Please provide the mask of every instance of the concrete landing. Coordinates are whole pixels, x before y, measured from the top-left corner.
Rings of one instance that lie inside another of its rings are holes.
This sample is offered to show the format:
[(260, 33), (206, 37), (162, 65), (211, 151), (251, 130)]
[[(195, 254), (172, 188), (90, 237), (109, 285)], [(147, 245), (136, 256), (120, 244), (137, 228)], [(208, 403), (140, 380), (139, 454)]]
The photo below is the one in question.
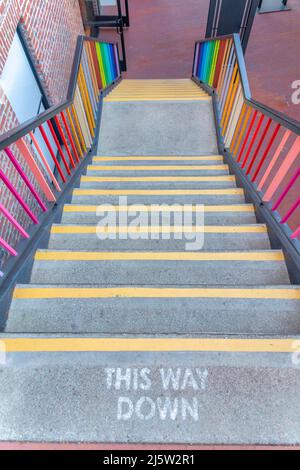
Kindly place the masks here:
[(104, 155), (210, 155), (218, 154), (214, 121), (211, 100), (198, 102), (169, 101), (165, 102), (128, 102), (104, 103), (103, 108), (98, 153)]
[(300, 387), (300, 368), (292, 364), (292, 353), (226, 352), (115, 352), (71, 352), (8, 353), (8, 366), (1, 366), (0, 411), (0, 435), (2, 440), (84, 442), (161, 443), (244, 444), (300, 444), (300, 401), (296, 392)]

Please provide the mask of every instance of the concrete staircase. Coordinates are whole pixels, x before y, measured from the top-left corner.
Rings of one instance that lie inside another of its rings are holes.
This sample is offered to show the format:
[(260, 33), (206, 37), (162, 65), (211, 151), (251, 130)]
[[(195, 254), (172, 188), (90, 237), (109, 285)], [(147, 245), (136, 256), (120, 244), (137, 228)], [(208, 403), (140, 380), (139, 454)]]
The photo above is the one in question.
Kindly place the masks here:
[[(78, 188), (74, 189), (72, 201), (64, 207), (61, 223), (52, 227), (48, 249), (36, 252), (30, 284), (16, 287), (2, 343), (6, 349), (6, 361), (0, 368), (0, 440), (100, 442), (237, 444), (300, 444), (300, 402), (297, 394), (300, 384), (299, 346), (300, 330), (300, 288), (290, 284), (283, 252), (271, 249), (266, 226), (257, 223), (253, 206), (245, 202), (244, 194), (218, 154), (211, 99), (190, 80), (124, 80), (104, 101), (99, 150)], [(105, 238), (112, 229), (99, 224), (103, 210), (111, 222), (117, 216), (119, 221), (115, 237)], [(191, 205), (189, 222), (183, 228), (182, 205)], [(203, 244), (195, 250), (187, 250), (187, 243), (193, 243), (197, 236)], [(153, 224), (147, 224), (151, 204), (152, 208)], [(196, 227), (204, 213), (204, 228)], [(132, 222), (139, 213), (139, 221)]]

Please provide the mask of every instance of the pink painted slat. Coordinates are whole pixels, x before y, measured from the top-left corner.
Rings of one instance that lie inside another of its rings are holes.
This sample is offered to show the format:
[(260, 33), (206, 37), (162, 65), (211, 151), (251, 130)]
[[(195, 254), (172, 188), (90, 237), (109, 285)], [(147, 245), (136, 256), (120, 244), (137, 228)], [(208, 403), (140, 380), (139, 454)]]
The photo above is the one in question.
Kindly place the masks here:
[(246, 154), (242, 164), (242, 168), (244, 169), (246, 165), (251, 152), (257, 137), (260, 129), (262, 125), (264, 119), (264, 115), (261, 115), (258, 122), (254, 133), (250, 142), (249, 147)]
[(21, 196), (16, 190), (13, 185), (0, 168), (0, 178), (17, 200), (27, 214), (30, 218), (35, 224), (38, 224), (39, 222), (37, 218), (25, 202)]
[(6, 154), (10, 160), (25, 183), (29, 190), (40, 206), (43, 211), (47, 213), (47, 208), (36, 191), (23, 170), (21, 166), (14, 155), (8, 147), (4, 149), (4, 150)]
[(252, 182), (256, 182), (255, 181), (264, 163), (275, 140), (281, 127), (280, 123), (279, 125), (278, 123), (274, 131), (263, 155), (255, 172), (252, 178)]
[(43, 163), (48, 174), (54, 185), (58, 191), (61, 191), (61, 189), (49, 165), (47, 160), (42, 151), (41, 148), (38, 143), (37, 140), (34, 135), (33, 132), (30, 132), (29, 134), (32, 141)]
[(283, 191), (280, 195), (278, 199), (274, 205), (272, 209), (274, 211), (277, 209), (290, 190), (300, 176), (300, 167), (295, 173)]
[(60, 113), (60, 114), (66, 131), (72, 148), (75, 158), (78, 164), (80, 162), (80, 158), (79, 158), (78, 154), (73, 138), (69, 127), (65, 116), (63, 112)]
[(18, 148), (19, 149), (28, 165), (41, 189), (44, 193), (47, 199), (52, 202), (57, 201), (47, 182), (44, 176), (38, 166), (25, 141), (24, 139), (21, 139), (15, 142), (15, 143)]
[(7, 209), (0, 203), (0, 211), (13, 226), (21, 233), (24, 238), (29, 238), (29, 235), (24, 229), (17, 221)]
[(286, 223), (288, 220), (299, 206), (300, 206), (300, 197), (296, 202), (291, 208), (286, 215), (282, 218), (281, 223), (282, 224)]
[(241, 148), (238, 156), (237, 161), (239, 163), (241, 159), (247, 144), (250, 134), (254, 124), (256, 118), (258, 113), (258, 111), (254, 111), (249, 127), (247, 131), (245, 139)]
[(263, 198), (266, 201), (270, 201), (274, 194), (277, 189), (289, 170), (291, 166), (299, 154), (300, 150), (300, 137), (297, 137), (289, 152), (281, 165), (269, 187)]
[(9, 254), (13, 256), (17, 256), (18, 253), (1, 237), (0, 238), (0, 246), (6, 250)]
[(299, 226), (296, 231), (292, 234), (291, 238), (294, 239), (295, 239), (299, 237), (300, 237), (300, 226)]
[(246, 175), (249, 175), (252, 169), (257, 157), (263, 143), (265, 139), (271, 125), (272, 121), (272, 119), (269, 119), (263, 132), (256, 149), (254, 153), (251, 161), (246, 173)]
[(278, 147), (277, 148), (273, 157), (267, 168), (265, 173), (258, 185), (258, 190), (261, 191), (274, 166), (276, 163), (286, 143), (292, 133), (291, 131), (286, 131)]

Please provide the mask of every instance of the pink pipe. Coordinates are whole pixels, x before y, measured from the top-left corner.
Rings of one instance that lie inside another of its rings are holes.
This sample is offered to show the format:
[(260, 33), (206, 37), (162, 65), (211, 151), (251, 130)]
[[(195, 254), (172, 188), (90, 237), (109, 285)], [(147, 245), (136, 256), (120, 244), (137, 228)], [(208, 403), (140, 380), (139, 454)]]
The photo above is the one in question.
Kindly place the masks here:
[(296, 239), (296, 238), (300, 237), (300, 225), (297, 230), (293, 233), (291, 237), (292, 239)]
[(272, 209), (272, 211), (275, 211), (281, 203), (285, 197), (296, 181), (300, 175), (300, 168), (299, 168), (294, 175), (282, 193), (276, 202)]
[(291, 216), (300, 205), (300, 197), (296, 202), (291, 208), (287, 214), (282, 218), (281, 223), (282, 224), (286, 223)]
[(37, 218), (33, 213), (31, 210), (20, 195), (16, 190), (13, 185), (0, 168), (0, 178), (8, 188), (17, 200), (27, 214), (35, 224), (38, 224), (39, 222)]
[(4, 150), (11, 162), (14, 166), (19, 174), (34, 197), (43, 211), (43, 212), (47, 212), (47, 208), (45, 204), (43, 202), (31, 183), (14, 155), (8, 147), (4, 149)]
[(9, 254), (13, 256), (17, 256), (18, 253), (2, 238), (0, 236), (0, 246), (2, 246)]
[(29, 238), (29, 235), (24, 229), (17, 221), (7, 209), (0, 203), (0, 212), (4, 213), (3, 214), (16, 229), (21, 233), (24, 238)]
[(54, 185), (58, 191), (61, 191), (61, 189), (49, 165), (47, 160), (44, 155), (39, 144), (38, 144), (37, 140), (34, 135), (33, 132), (30, 132), (29, 135), (41, 159), (44, 165), (49, 176), (53, 182)]

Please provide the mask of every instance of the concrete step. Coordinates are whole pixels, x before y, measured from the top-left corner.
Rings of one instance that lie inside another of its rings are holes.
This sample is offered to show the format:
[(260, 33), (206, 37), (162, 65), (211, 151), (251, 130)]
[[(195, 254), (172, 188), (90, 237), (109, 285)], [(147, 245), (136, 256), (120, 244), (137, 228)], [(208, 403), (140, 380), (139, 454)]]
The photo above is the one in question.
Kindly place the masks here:
[(207, 166), (216, 165), (220, 165), (224, 164), (223, 156), (218, 155), (178, 156), (174, 155), (170, 156), (155, 156), (95, 156), (92, 161), (92, 165), (109, 166), (132, 166), (136, 165), (147, 166), (182, 165), (180, 166), (187, 165), (191, 166), (196, 165), (209, 165)]
[[(83, 248), (88, 251), (137, 250), (147, 250), (178, 251), (191, 250), (195, 251), (204, 250), (259, 250), (270, 249), (270, 243), (267, 230), (265, 225), (227, 226), (213, 226), (203, 225), (202, 221), (195, 226), (172, 225), (173, 221), (162, 226), (153, 226), (146, 216), (146, 225), (138, 226), (131, 226), (135, 217), (130, 218), (127, 226), (119, 226), (114, 217), (109, 222), (106, 216), (99, 219), (99, 226), (85, 225), (52, 225), (49, 243), (49, 248), (53, 250), (79, 250)], [(107, 222), (111, 225), (106, 226)]]
[(15, 290), (5, 331), (12, 333), (85, 333), (118, 334), (241, 334), (300, 335), (300, 287), (251, 287), (229, 288), (225, 286), (219, 287), (159, 287), (138, 286), (122, 287), (97, 286), (91, 287), (86, 286), (40, 285), (19, 285)]
[[(192, 208), (192, 211), (196, 213), (204, 211), (204, 223), (208, 225), (243, 225), (256, 223), (256, 218), (253, 205), (249, 204), (235, 205), (205, 206), (197, 208)], [(148, 206), (141, 205), (127, 206), (119, 206), (113, 207), (108, 205), (106, 209), (108, 213), (116, 211), (119, 215), (119, 221), (120, 225), (128, 225), (128, 217), (136, 211), (140, 213), (146, 213), (150, 214), (154, 217), (165, 217), (169, 214), (173, 217), (182, 214), (183, 210), (182, 206), (168, 207), (150, 205)], [(92, 205), (87, 206), (78, 204), (78, 205), (67, 204), (64, 206), (61, 223), (66, 224), (91, 224), (95, 225), (99, 223), (100, 217), (97, 213), (98, 206)]]
[(1, 335), (0, 339), (6, 351), (6, 363), (0, 366), (0, 438), (4, 441), (71, 442), (193, 444), (261, 444), (272, 445), (300, 443), (300, 403), (297, 391), (300, 387), (300, 373), (296, 346), (300, 336), (284, 337), (198, 337), (158, 336), (154, 337), (81, 335), (20, 335)]
[(236, 188), (236, 181), (234, 176), (225, 175), (207, 176), (109, 176), (103, 175), (105, 176), (82, 176), (80, 182), (80, 189), (118, 189), (122, 188), (123, 190), (127, 188), (132, 189), (154, 189), (158, 188), (167, 189), (187, 189)]
[(121, 197), (124, 196), (128, 204), (205, 204), (209, 205), (234, 204), (241, 204), (245, 203), (244, 193), (243, 189), (237, 188), (227, 188), (223, 189), (176, 189), (172, 190), (160, 189), (121, 189), (115, 190), (101, 189), (74, 189), (71, 204), (81, 204), (85, 205), (90, 204), (98, 205), (103, 204), (109, 204), (120, 205), (125, 204), (124, 199), (120, 200)]
[(96, 285), (100, 283), (104, 284), (127, 285), (160, 285), (164, 286), (177, 285), (226, 285), (231, 286), (240, 285), (289, 285), (289, 279), (283, 253), (279, 251), (201, 252), (109, 252), (99, 252), (38, 250), (35, 256), (31, 278), (31, 282), (35, 284), (86, 284)]
[(198, 101), (178, 100), (147, 101), (103, 102), (98, 155), (122, 156), (179, 155), (216, 155), (218, 150), (213, 112), (211, 99), (200, 97)]
[[(140, 178), (153, 176), (156, 177), (176, 177), (180, 176), (184, 177), (209, 176), (223, 176), (221, 175), (229, 176), (229, 172), (228, 165), (218, 163), (214, 165), (178, 165), (121, 165), (89, 165), (87, 168), (87, 176), (110, 177), (135, 177)], [(235, 178), (232, 175), (231, 178)]]

